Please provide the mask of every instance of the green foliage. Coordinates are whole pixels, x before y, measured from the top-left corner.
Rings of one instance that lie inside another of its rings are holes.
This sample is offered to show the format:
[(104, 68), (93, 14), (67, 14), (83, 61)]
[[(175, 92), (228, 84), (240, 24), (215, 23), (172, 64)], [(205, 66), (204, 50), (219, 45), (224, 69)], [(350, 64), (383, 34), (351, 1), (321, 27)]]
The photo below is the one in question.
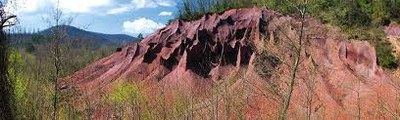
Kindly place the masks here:
[(282, 61), (277, 57), (269, 54), (267, 51), (263, 51), (265, 52), (258, 54), (256, 59), (255, 66), (256, 70), (261, 77), (271, 77), (269, 76), (273, 75), (275, 67), (279, 65)]
[(238, 6), (238, 2), (229, 2), (225, 1), (221, 4), (217, 4), (211, 7), (210, 12), (213, 13), (219, 13), (229, 9), (236, 8), (234, 7)]
[(15, 100), (14, 102), (16, 111), (15, 111), (17, 119), (50, 119), (50, 113), (48, 108), (51, 108), (50, 105), (52, 91), (49, 88), (51, 87), (49, 83), (44, 81), (36, 80), (33, 78), (37, 78), (35, 72), (38, 72), (30, 69), (30, 62), (35, 62), (34, 57), (30, 54), (22, 54), (18, 51), (12, 50), (9, 55), (9, 61), (10, 65), (8, 70), (10, 79), (12, 81), (14, 90)]
[(393, 52), (391, 48), (387, 46), (390, 46), (390, 43), (381, 41), (383, 42), (379, 42), (375, 45), (376, 49), (376, 53), (378, 58), (378, 61), (379, 65), (385, 68), (392, 69), (394, 69), (398, 67), (398, 62), (397, 58), (391, 53)]
[(110, 96), (110, 100), (115, 103), (121, 103), (119, 104), (130, 103), (134, 103), (138, 104), (143, 103), (146, 101), (144, 97), (145, 96), (142, 96), (141, 92), (138, 86), (134, 84), (128, 83), (124, 83), (116, 87)]
[[(50, 80), (52, 80), (54, 71), (52, 54), (48, 43), (44, 37), (38, 35), (27, 41), (20, 40), (19, 46), (13, 46), (15, 50), (11, 51), (9, 58), (10, 65), (8, 70), (10, 78), (13, 83), (15, 98), (16, 119), (51, 119), (52, 106), (53, 84)], [(67, 76), (84, 67), (96, 60), (109, 55), (113, 52), (115, 48), (109, 47), (106, 46), (98, 49), (90, 49), (87, 44), (79, 43), (75, 43), (78, 47), (74, 47), (72, 42), (70, 43), (63, 43), (60, 47), (62, 50), (61, 61), (62, 59), (62, 76)], [(79, 118), (81, 111), (76, 110), (68, 104), (67, 98), (60, 101), (59, 108), (59, 118), (71, 119), (72, 118)]]
[(345, 34), (349, 39), (366, 40), (373, 44), (375, 46), (379, 63), (382, 67), (390, 69), (396, 68), (398, 65), (398, 59), (391, 54), (393, 50), (392, 46), (387, 42), (385, 34), (381, 26), (389, 24), (391, 19), (392, 20), (397, 18), (393, 17), (399, 12), (393, 12), (392, 9), (399, 9), (400, 3), (395, 1), (366, 0), (343, 1), (337, 0), (317, 0), (316, 2), (310, 4), (310, 14), (321, 19), (325, 23), (333, 24), (339, 26)]
[(10, 64), (8, 72), (9, 72), (9, 76), (14, 85), (14, 94), (16, 99), (22, 102), (26, 102), (28, 98), (24, 98), (24, 94), (27, 89), (27, 87), (28, 81), (27, 83), (24, 77), (23, 79), (22, 72), (21, 68), (22, 69), (24, 62), (21, 55), (16, 51), (11, 51), (11, 53), (9, 55), (9, 64)]
[(13, 50), (11, 50), (9, 56), (9, 66), (8, 70), (9, 76), (10, 81), (12, 81), (13, 92), (14, 98), (14, 104), (16, 108), (16, 111), (17, 117), (24, 113), (17, 111), (23, 108), (21, 107), (24, 106), (29, 102), (27, 101), (30, 99), (27, 98), (26, 93), (28, 85), (28, 83), (22, 74), (22, 67), (24, 63), (21, 56), (17, 51)]
[(383, 28), (375, 28), (371, 26), (366, 26), (368, 27), (354, 27), (350, 29), (344, 29), (343, 32), (346, 33), (346, 37), (350, 39), (363, 40), (365, 40), (373, 44), (376, 50), (377, 57), (378, 63), (381, 66), (388, 69), (394, 69), (398, 67), (399, 61), (392, 53), (393, 53), (393, 49), (390, 43), (389, 43), (383, 30)]
[(175, 21), (175, 19), (170, 19), (168, 20), (166, 25), (169, 25)]
[(387, 8), (388, 13), (391, 20), (398, 22), (400, 21), (400, 0), (385, 0)]
[[(326, 22), (332, 23), (337, 25), (345, 27), (366, 26), (370, 26), (372, 23), (381, 25), (385, 23), (387, 24), (390, 19), (398, 21), (400, 17), (400, 1), (396, 0), (389, 0), (385, 1), (381, 0), (353, 0), (349, 1), (335, 0), (313, 0), (306, 5), (309, 6), (310, 14), (321, 19)], [(197, 19), (203, 15), (209, 13), (217, 13), (222, 12), (229, 9), (235, 8), (250, 7), (254, 6), (265, 7), (269, 9), (275, 10), (285, 14), (292, 14), (298, 11), (296, 8), (300, 5), (304, 5), (302, 1), (292, 0), (200, 0), (198, 1), (184, 0), (181, 6), (178, 8), (180, 12), (179, 18), (186, 20), (192, 20)]]
[(372, 10), (373, 12), (371, 14), (371, 18), (373, 19), (373, 23), (379, 25), (386, 25), (390, 22), (389, 18), (390, 20), (390, 13), (388, 11), (388, 7), (386, 7), (386, 5), (385, 1), (381, 0), (377, 0), (379, 1), (375, 1), (375, 2), (372, 6)]
[(29, 53), (34, 53), (36, 49), (35, 48), (33, 44), (28, 44), (27, 46), (26, 44), (25, 51)]
[(243, 8), (252, 6), (250, 2), (241, 0), (234, 0), (230, 1), (226, 0), (227, 1), (222, 1), (217, 4), (213, 5), (210, 10), (211, 13), (220, 13), (226, 10), (237, 8)]
[(364, 26), (377, 25), (387, 25), (391, 20), (395, 20), (399, 18), (400, 2), (396, 0), (386, 0), (388, 1), (380, 0), (357, 0), (351, 1), (329, 0), (317, 0), (309, 5), (311, 6), (310, 13), (314, 16), (321, 18), (325, 22), (327, 22), (335, 24), (341, 27), (345, 27), (347, 28)]
[(182, 5), (178, 6), (179, 14), (179, 19), (186, 20), (193, 20), (198, 19), (205, 14), (218, 13), (231, 9), (235, 8), (239, 8), (250, 7), (254, 5), (252, 1), (253, 0), (195, 0), (183, 0)]
[[(152, 114), (150, 110), (148, 109), (144, 109), (147, 105), (147, 100), (143, 94), (142, 93), (140, 88), (137, 84), (125, 82), (123, 82), (123, 83), (114, 87), (114, 89), (111, 94), (110, 94), (108, 99), (114, 106), (121, 115), (119, 116), (122, 118), (131, 118), (138, 117), (142, 119), (148, 120), (152, 119)], [(134, 116), (128, 116), (128, 114), (132, 114), (133, 112)], [(132, 110), (131, 113), (128, 112), (128, 110)]]
[(327, 0), (326, 1), (318, 0), (318, 1), (310, 3), (310, 14), (321, 19), (323, 22), (328, 23), (332, 23), (338, 25), (342, 27), (347, 27), (362, 26), (366, 26), (370, 25), (371, 21), (369, 14), (368, 16), (368, 11), (371, 11), (367, 9), (369, 4), (360, 4), (356, 1), (349, 1)]
[(360, 9), (359, 8), (350, 6), (349, 9), (345, 9), (345, 13), (344, 16), (337, 16), (338, 22), (338, 24), (340, 24), (347, 27), (358, 26), (369, 26), (371, 22), (371, 20), (367, 14)]
[(262, 4), (258, 4), (258, 6), (264, 6), (271, 10), (275, 10), (280, 12), (284, 14), (291, 14), (298, 13), (298, 10), (294, 7), (297, 7), (302, 4), (301, 3), (300, 1), (292, 0), (261, 0), (256, 2), (264, 3), (264, 5)]
[[(170, 116), (174, 119), (178, 119), (184, 115), (186, 114), (190, 114), (192, 111), (194, 103), (193, 104), (194, 98), (191, 93), (189, 94), (188, 95), (188, 91), (178, 90), (175, 91), (174, 92), (174, 96), (171, 107), (166, 110), (169, 111), (170, 111)], [(165, 100), (164, 102), (166, 102)]]
[(140, 40), (144, 39), (143, 34), (141, 33), (136, 37)]

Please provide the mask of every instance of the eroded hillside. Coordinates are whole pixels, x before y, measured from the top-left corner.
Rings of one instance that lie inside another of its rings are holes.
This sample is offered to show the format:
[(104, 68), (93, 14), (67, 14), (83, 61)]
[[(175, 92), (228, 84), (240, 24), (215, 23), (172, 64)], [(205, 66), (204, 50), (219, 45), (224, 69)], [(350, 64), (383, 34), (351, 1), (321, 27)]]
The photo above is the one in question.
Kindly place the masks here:
[[(164, 109), (165, 115), (155, 108), (146, 110), (151, 114), (161, 118), (170, 115), (177, 119), (189, 118), (200, 119), (222, 118), (231, 119), (242, 118), (253, 119), (273, 119), (278, 117), (284, 96), (288, 93), (288, 86), (295, 56), (294, 48), (301, 47), (299, 69), (295, 78), (295, 87), (289, 109), (289, 118), (296, 119), (310, 118), (315, 119), (392, 119), (399, 109), (398, 88), (393, 82), (395, 78), (387, 77), (384, 72), (377, 64), (375, 49), (368, 42), (343, 39), (335, 27), (327, 26), (312, 18), (306, 18), (303, 23), (299, 17), (286, 16), (276, 12), (257, 8), (249, 8), (245, 9), (233, 9), (220, 14), (209, 14), (196, 21), (186, 21), (178, 20), (152, 34), (139, 43), (130, 45), (109, 57), (100, 60), (73, 75), (62, 80), (62, 91), (68, 91), (75, 90), (75, 106), (83, 106), (83, 101), (90, 101), (95, 109), (94, 118), (105, 118), (118, 115), (112, 113), (101, 100), (102, 96), (112, 91), (113, 87), (126, 81), (141, 86), (149, 104), (154, 105), (158, 103), (157, 98), (165, 98), (166, 106), (170, 106), (178, 92), (197, 99), (190, 104), (189, 109), (174, 116), (174, 110)], [(146, 107), (138, 105), (144, 112)], [(216, 90), (218, 94), (213, 94)]]

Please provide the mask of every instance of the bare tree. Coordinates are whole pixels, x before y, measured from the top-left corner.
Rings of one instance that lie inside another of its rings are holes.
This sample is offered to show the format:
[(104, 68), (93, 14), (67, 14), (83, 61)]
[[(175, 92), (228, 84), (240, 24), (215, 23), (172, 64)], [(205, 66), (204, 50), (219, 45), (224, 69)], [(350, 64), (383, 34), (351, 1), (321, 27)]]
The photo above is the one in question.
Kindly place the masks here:
[(12, 21), (16, 19), (16, 15), (13, 14), (6, 10), (8, 6), (12, 1), (5, 0), (1, 0), (0, 3), (0, 119), (14, 119), (13, 113), (12, 109), (13, 109), (11, 100), (13, 96), (12, 95), (12, 86), (10, 81), (8, 78), (8, 37), (6, 31), (4, 30), (16, 23)]
[(58, 79), (63, 76), (62, 75), (63, 70), (62, 67), (62, 52), (61, 43), (67, 36), (66, 31), (66, 27), (65, 25), (71, 24), (72, 20), (72, 18), (64, 18), (64, 14), (63, 13), (59, 7), (60, 3), (59, 0), (57, 1), (57, 5), (54, 10), (55, 11), (52, 11), (50, 18), (45, 19), (46, 22), (49, 23), (49, 26), (52, 27), (50, 37), (50, 43), (49, 50), (50, 48), (52, 62), (54, 69), (54, 73), (52, 73), (52, 77), (51, 80), (53, 84), (53, 102), (52, 104), (53, 108), (52, 119), (55, 120), (57, 119), (57, 115), (59, 103), (59, 97), (60, 92), (59, 90)]
[[(307, 10), (307, 6), (302, 7), (304, 8), (300, 8), (296, 7), (296, 8), (300, 13), (300, 17), (301, 22), (300, 33), (298, 40), (298, 46), (295, 46), (294, 51), (295, 53), (294, 58), (294, 62), (293, 62), (291, 71), (289, 88), (287, 89), (289, 90), (287, 94), (284, 97), (284, 103), (283, 103), (281, 112), (279, 118), (281, 120), (285, 120), (287, 116), (288, 109), (291, 101), (292, 93), (293, 93), (296, 79), (296, 76), (299, 69), (300, 63), (301, 53), (303, 49), (303, 43), (304, 29), (305, 15)], [(305, 4), (307, 4), (307, 0), (306, 0)]]

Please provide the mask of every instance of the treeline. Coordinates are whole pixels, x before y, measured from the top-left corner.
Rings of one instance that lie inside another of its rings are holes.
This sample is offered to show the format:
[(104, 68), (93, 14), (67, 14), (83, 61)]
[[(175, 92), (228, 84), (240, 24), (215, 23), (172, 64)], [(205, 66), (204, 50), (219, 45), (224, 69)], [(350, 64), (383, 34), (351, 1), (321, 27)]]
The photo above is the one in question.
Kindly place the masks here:
[(178, 19), (189, 20), (194, 20), (200, 18), (203, 14), (219, 13), (229, 9), (240, 8), (259, 7), (277, 11), (284, 14), (293, 15), (298, 15), (298, 8), (304, 6), (308, 7), (307, 15), (320, 19), (323, 23), (330, 24), (340, 27), (342, 31), (348, 39), (366, 40), (375, 45), (377, 53), (379, 64), (385, 68), (393, 69), (398, 67), (399, 61), (393, 54), (387, 54), (389, 53), (393, 53), (393, 49), (390, 43), (385, 39), (387, 39), (383, 30), (385, 26), (393, 22), (397, 23), (400, 22), (400, 0), (310, 0), (305, 4), (302, 4), (306, 2), (302, 0), (195, 0), (197, 1), (189, 0), (185, 0), (178, 6), (179, 14)]
[[(323, 21), (328, 22), (335, 23), (339, 25), (354, 26), (367, 26), (371, 24), (371, 23), (384, 25), (393, 21), (399, 22), (400, 18), (400, 13), (398, 12), (400, 9), (400, 1), (394, 0), (386, 0), (382, 1), (378, 0), (345, 0), (347, 1), (339, 0), (310, 0), (307, 5), (309, 12), (312, 16), (321, 18)], [(217, 13), (222, 12), (229, 9), (239, 8), (260, 7), (278, 11), (282, 13), (289, 14), (293, 14), (298, 12), (296, 5), (300, 5), (297, 3), (301, 3), (304, 1), (292, 0), (199, 0), (195, 1), (189, 0), (185, 0), (178, 6), (179, 14), (179, 19), (191, 20), (195, 19), (205, 14), (210, 13)]]

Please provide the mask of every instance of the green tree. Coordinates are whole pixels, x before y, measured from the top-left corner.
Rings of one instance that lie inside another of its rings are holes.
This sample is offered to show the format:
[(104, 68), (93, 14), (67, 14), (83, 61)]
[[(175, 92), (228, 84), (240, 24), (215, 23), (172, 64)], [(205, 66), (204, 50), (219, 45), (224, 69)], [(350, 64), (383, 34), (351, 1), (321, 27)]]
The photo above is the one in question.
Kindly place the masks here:
[(400, 20), (400, 0), (387, 0), (386, 5), (387, 6), (388, 6), (387, 10), (388, 10), (389, 13), (388, 13), (391, 19), (397, 22), (399, 22)]
[(141, 33), (136, 37), (140, 40), (144, 39), (143, 34)]

